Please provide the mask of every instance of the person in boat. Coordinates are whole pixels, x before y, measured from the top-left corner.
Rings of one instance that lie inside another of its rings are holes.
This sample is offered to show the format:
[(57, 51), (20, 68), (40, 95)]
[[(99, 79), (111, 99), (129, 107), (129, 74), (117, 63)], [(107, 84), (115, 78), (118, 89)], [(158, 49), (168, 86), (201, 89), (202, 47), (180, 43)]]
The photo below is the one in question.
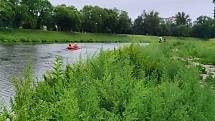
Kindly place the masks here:
[(69, 47), (74, 47), (78, 45), (76, 44), (71, 44), (70, 42)]
[(70, 49), (78, 49), (80, 48), (76, 45), (78, 44), (72, 44), (70, 43), (67, 48)]

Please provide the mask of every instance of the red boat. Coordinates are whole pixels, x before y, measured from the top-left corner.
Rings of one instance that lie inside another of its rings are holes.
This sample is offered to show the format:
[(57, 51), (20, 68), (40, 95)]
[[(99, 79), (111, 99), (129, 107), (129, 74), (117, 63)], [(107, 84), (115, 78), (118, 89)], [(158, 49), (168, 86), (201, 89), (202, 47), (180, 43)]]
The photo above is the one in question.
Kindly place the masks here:
[(76, 50), (80, 49), (77, 44), (68, 44), (70, 45), (66, 48), (69, 50)]

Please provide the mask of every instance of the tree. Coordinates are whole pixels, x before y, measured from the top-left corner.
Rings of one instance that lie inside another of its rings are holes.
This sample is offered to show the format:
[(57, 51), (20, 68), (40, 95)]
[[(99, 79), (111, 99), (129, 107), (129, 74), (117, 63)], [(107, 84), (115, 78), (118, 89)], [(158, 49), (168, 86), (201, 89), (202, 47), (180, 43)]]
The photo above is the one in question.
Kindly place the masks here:
[(144, 26), (143, 28), (144, 24), (143, 26), (144, 22), (143, 16), (139, 16), (135, 19), (133, 27), (133, 33), (136, 34), (144, 34), (145, 33), (144, 30)]
[(0, 0), (0, 27), (4, 27), (9, 26), (11, 25), (13, 21), (11, 20), (13, 20), (13, 16), (14, 14), (12, 9), (12, 5), (10, 1), (4, 0)]
[(108, 29), (109, 28), (104, 25), (107, 25), (107, 20), (111, 18), (108, 18), (109, 11), (104, 9), (97, 6), (84, 6), (84, 7), (81, 11), (81, 13), (83, 17), (83, 31), (92, 32), (106, 32)]
[(39, 0), (22, 0), (20, 3), (19, 7), (18, 5), (18, 10), (19, 10), (21, 11), (17, 11), (18, 15), (18, 19), (19, 17), (21, 24), (20, 22), (21, 26), (22, 26), (27, 29), (35, 29), (37, 25), (37, 18), (39, 14), (37, 9), (39, 5)]
[(141, 16), (140, 16), (135, 20), (133, 29), (135, 30), (133, 31), (137, 34), (144, 34), (155, 35), (159, 35), (160, 33), (160, 25), (161, 21), (160, 20), (159, 13), (154, 11), (150, 11), (148, 12), (144, 11)]
[(190, 36), (191, 32), (191, 20), (189, 16), (190, 15), (188, 15), (183, 12), (178, 12), (176, 15), (176, 21), (175, 19), (176, 23), (174, 27), (173, 25), (173, 29), (172, 29), (174, 37), (175, 36)]
[(52, 16), (53, 8), (51, 4), (48, 0), (42, 0), (38, 2), (40, 3), (38, 4), (40, 4), (38, 8), (39, 13), (37, 21), (37, 28), (41, 28), (43, 26), (47, 26), (48, 28), (52, 28), (53, 26), (53, 22), (52, 18), (53, 20)]
[(80, 27), (80, 14), (78, 10), (73, 6), (66, 7), (68, 6), (64, 5), (59, 5), (61, 6), (57, 6), (54, 11), (54, 17), (56, 25), (58, 26), (61, 31), (77, 31)]
[(164, 36), (171, 36), (172, 34), (172, 29), (174, 25), (172, 23), (168, 22), (164, 23), (165, 22), (161, 23), (160, 24), (160, 30), (159, 35)]
[(215, 37), (215, 24), (213, 19), (209, 17), (205, 16), (201, 16), (196, 19), (198, 20), (194, 22), (196, 23), (194, 24), (192, 32), (192, 36), (197, 37), (206, 38), (210, 38)]
[(208, 24), (208, 23), (213, 21), (213, 19), (209, 17), (205, 16), (201, 16), (197, 18), (197, 21), (193, 22), (199, 25), (202, 24)]
[(187, 16), (184, 12), (178, 12), (176, 15), (176, 24), (177, 26), (182, 25), (188, 25), (189, 26), (191, 22), (191, 20), (188, 14)]
[(119, 10), (117, 9), (103, 9), (106, 11), (107, 15), (104, 20), (105, 32), (110, 33), (117, 33), (117, 29), (119, 28), (117, 28), (118, 22), (118, 14)]
[(173, 30), (172, 28), (173, 34), (171, 35), (175, 36), (179, 36), (182, 37), (180, 36), (185, 37), (191, 36), (191, 29), (192, 31), (191, 27), (190, 27), (186, 25), (180, 25), (176, 26), (173, 26)]
[(93, 12), (92, 10), (93, 14), (92, 15), (93, 19), (90, 20), (94, 20), (96, 29), (95, 28), (95, 32), (104, 33), (106, 32), (106, 29), (105, 22), (108, 18), (108, 12), (104, 9), (100, 7), (97, 6), (93, 7)]
[(33, 20), (35, 21), (31, 21), (31, 17), (28, 12), (28, 7), (25, 5), (17, 5), (15, 8), (14, 12), (15, 12), (14, 22), (14, 26), (18, 28), (19, 27), (23, 27), (24, 25), (24, 28), (32, 28), (33, 24), (35, 25), (36, 24), (35, 22), (37, 21)]
[(23, 0), (19, 2), (20, 1), (14, 0), (10, 0), (13, 1), (16, 6), (15, 9), (15, 23), (18, 23), (15, 25), (22, 26), (25, 28), (35, 29), (36, 28), (41, 28), (39, 27), (45, 24), (50, 23), (48, 20), (49, 17), (52, 12), (52, 7), (51, 3), (47, 0)]
[(144, 25), (145, 33), (147, 34), (154, 35), (158, 35), (160, 30), (160, 22), (161, 22), (160, 20), (159, 13), (154, 11), (146, 12), (145, 10), (143, 13), (144, 21)]
[(120, 11), (119, 16), (118, 29), (118, 33), (123, 34), (121, 33), (126, 34), (127, 34), (131, 33), (132, 25), (131, 19), (129, 17), (127, 12), (125, 11)]
[(96, 14), (95, 15), (95, 10), (93, 6), (84, 6), (82, 10), (81, 11), (82, 17), (83, 15), (83, 20), (82, 27), (83, 31), (90, 32), (98, 32), (97, 29), (97, 25), (99, 20), (98, 19), (100, 16)]
[(131, 29), (132, 25), (131, 19), (129, 18), (128, 13), (124, 11), (120, 11), (116, 9), (107, 9), (96, 6), (84, 6), (84, 7), (81, 11), (81, 13), (83, 17), (83, 23), (82, 25), (83, 31), (91, 32), (108, 33), (131, 33)]

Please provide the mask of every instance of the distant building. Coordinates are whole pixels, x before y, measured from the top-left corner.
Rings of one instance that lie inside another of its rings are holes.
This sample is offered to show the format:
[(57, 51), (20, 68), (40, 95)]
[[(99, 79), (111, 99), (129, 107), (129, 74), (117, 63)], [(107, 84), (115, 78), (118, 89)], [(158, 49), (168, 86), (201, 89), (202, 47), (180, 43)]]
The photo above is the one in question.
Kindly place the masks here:
[(166, 18), (161, 18), (161, 21), (165, 23), (175, 23), (176, 21), (176, 17), (174, 16)]

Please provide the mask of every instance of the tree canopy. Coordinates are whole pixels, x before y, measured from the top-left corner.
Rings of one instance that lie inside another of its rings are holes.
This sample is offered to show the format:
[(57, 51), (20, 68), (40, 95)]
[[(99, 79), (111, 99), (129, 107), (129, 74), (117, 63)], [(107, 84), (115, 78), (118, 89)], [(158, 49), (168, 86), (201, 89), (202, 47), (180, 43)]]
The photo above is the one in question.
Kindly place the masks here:
[(59, 28), (60, 30), (65, 31), (69, 31), (73, 30), (74, 31), (78, 31), (80, 27), (80, 15), (78, 11), (74, 6), (70, 6), (68, 7), (65, 5), (59, 5), (61, 6), (57, 6), (54, 11), (55, 15), (54, 13), (54, 20), (56, 24)]
[(178, 12), (176, 15), (176, 25), (190, 25), (191, 21), (190, 16), (189, 15), (185, 15), (187, 14), (183, 12)]
[(0, 0), (0, 27), (3, 26), (7, 26), (11, 25), (11, 20), (13, 19), (14, 13), (13, 11), (11, 2), (6, 0)]
[[(128, 12), (115, 8), (111, 9), (104, 8), (97, 6), (88, 5), (84, 6), (80, 11), (74, 6), (60, 5), (54, 6), (47, 0), (0, 0), (0, 27), (5, 27), (31, 29), (41, 29), (46, 26), (48, 30), (69, 31), (85, 32), (100, 33), (106, 33), (129, 34), (142, 34), (146, 35), (167, 36), (190, 36), (207, 38), (210, 37), (215, 37), (215, 32), (214, 19), (206, 16), (200, 16), (193, 24), (189, 15), (184, 12), (178, 12), (175, 16), (168, 18), (163, 18), (159, 16), (159, 12), (155, 11), (143, 11), (143, 13), (137, 17), (134, 21), (129, 17)], [(212, 1), (215, 3), (215, 0)]]
[(134, 25), (134, 32), (137, 32), (138, 35), (138, 33), (141, 34), (157, 35), (158, 35), (160, 30), (159, 31), (160, 27), (160, 20), (159, 13), (154, 11), (150, 11), (148, 12), (144, 11), (141, 16), (140, 16), (135, 20)]

